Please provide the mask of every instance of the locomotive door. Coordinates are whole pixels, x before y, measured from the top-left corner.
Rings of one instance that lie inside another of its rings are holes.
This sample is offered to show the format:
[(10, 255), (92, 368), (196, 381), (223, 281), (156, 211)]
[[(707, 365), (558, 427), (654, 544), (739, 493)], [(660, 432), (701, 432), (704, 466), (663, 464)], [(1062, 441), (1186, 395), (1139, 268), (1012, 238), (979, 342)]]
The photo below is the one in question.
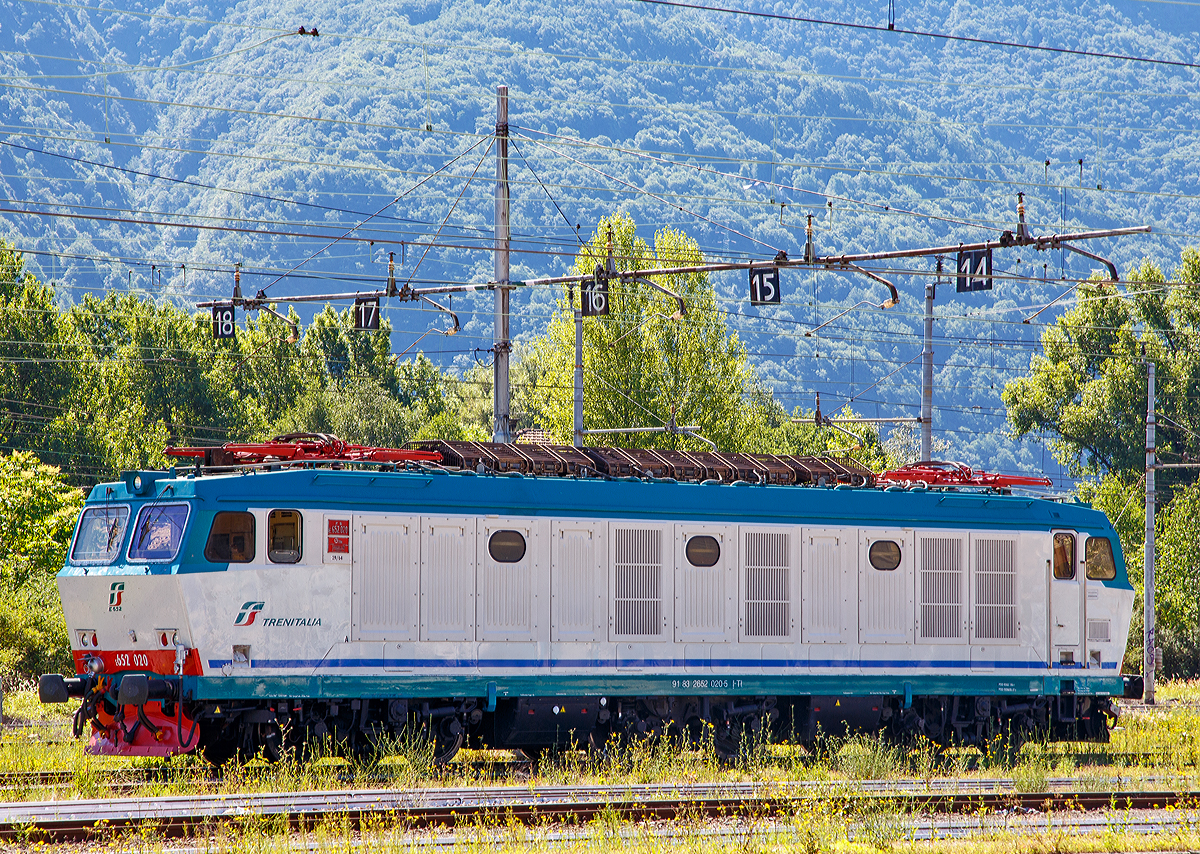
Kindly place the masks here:
[(415, 641), (417, 637), (418, 614), (419, 518), (413, 517), (369, 516), (354, 514), (354, 548), (351, 579), (352, 605), (351, 639), (355, 641)]
[(1050, 652), (1052, 664), (1060, 666), (1075, 666), (1082, 662), (1081, 647), (1085, 601), (1078, 535), (1072, 531), (1055, 531), (1053, 535), (1052, 559), (1048, 563), (1050, 591), (1049, 602)]

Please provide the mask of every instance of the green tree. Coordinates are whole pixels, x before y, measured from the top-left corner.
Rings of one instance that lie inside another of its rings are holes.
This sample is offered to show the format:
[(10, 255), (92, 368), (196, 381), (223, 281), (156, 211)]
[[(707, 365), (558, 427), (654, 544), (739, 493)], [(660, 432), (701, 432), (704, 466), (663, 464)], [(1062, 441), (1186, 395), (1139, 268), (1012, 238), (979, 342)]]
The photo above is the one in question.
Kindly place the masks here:
[(0, 457), (0, 673), (28, 677), (53, 670), (72, 669), (70, 648), (55, 579), (56, 572), (63, 564), (83, 495), (67, 485), (59, 469), (41, 463), (34, 454), (18, 452)]
[(1200, 326), (1200, 252), (1191, 248), (1184, 251), (1173, 282), (1168, 283), (1160, 269), (1149, 261), (1131, 274), (1125, 294), (1111, 284), (1097, 281), (1080, 286), (1078, 303), (1042, 333), (1042, 353), (1032, 356), (1029, 374), (1007, 384), (1002, 395), (1015, 436), (1048, 434), (1056, 457), (1075, 477), (1114, 475), (1126, 480), (1138, 476), (1144, 467), (1144, 423), (1146, 407), (1146, 359), (1156, 364), (1156, 408), (1161, 417), (1160, 450), (1168, 456), (1200, 450), (1200, 409), (1193, 402), (1200, 391), (1200, 354), (1192, 346)]
[[(1130, 578), (1139, 594), (1125, 665), (1140, 669), (1144, 531), (1144, 454), (1146, 395), (1146, 359), (1156, 364), (1157, 449), (1162, 460), (1196, 459), (1200, 444), (1200, 354), (1192, 344), (1200, 328), (1200, 251), (1185, 249), (1171, 281), (1149, 260), (1130, 274), (1126, 289), (1098, 281), (1080, 286), (1078, 303), (1042, 333), (1043, 352), (1032, 357), (1029, 374), (1008, 384), (1002, 394), (1014, 435), (1046, 434), (1057, 459), (1076, 477), (1086, 478), (1078, 486), (1080, 496), (1106, 512), (1120, 536)], [(1200, 500), (1193, 469), (1168, 469), (1156, 473), (1159, 507), (1156, 519), (1156, 607), (1168, 673), (1200, 673)]]
[[(722, 450), (739, 452), (816, 453), (860, 448), (857, 441), (831, 430), (792, 421), (792, 416), (762, 386), (736, 333), (730, 331), (717, 305), (713, 285), (705, 273), (654, 275), (652, 282), (682, 296), (687, 311), (680, 317), (675, 299), (644, 283), (610, 284), (610, 314), (584, 320), (584, 420), (588, 429), (693, 424)], [(532, 340), (515, 364), (521, 387), (514, 394), (514, 408), (529, 424), (543, 427), (557, 442), (570, 443), (573, 431), (574, 309), (580, 295), (577, 288), (561, 297), (545, 334)], [(653, 247), (636, 235), (634, 222), (627, 214), (619, 213), (602, 220), (586, 246), (577, 255), (573, 272), (583, 276), (606, 264), (610, 245), (615, 269), (625, 271), (703, 264), (704, 259), (696, 242), (681, 231), (665, 227), (655, 234)], [(605, 434), (588, 437), (588, 445), (615, 444), (632, 447), (676, 447), (702, 451), (708, 447), (697, 438), (661, 433)], [(875, 430), (859, 430), (868, 457), (882, 461)]]
[(42, 441), (45, 424), (58, 416), (74, 379), (74, 361), (79, 355), (71, 329), (57, 306), (53, 289), (42, 284), (25, 269), (22, 256), (9, 244), (0, 239), (0, 336), (5, 356), (0, 365), (0, 442), (5, 448), (48, 448)]
[(391, 323), (383, 318), (377, 331), (355, 331), (353, 309), (347, 308), (340, 312), (328, 305), (317, 315), (305, 331), (300, 351), (312, 368), (321, 368), (326, 379), (336, 381), (346, 377), (369, 377), (391, 392), (397, 391), (400, 378), (390, 351)]
[(267, 312), (260, 312), (256, 319), (247, 318), (245, 327), (237, 330), (237, 346), (241, 356), (234, 369), (232, 378), (242, 395), (253, 401), (261, 414), (262, 424), (257, 431), (257, 438), (266, 438), (266, 432), (290, 410), (304, 394), (310, 373), (307, 369), (307, 361), (300, 353), (300, 341), (292, 331), (299, 328), (299, 317), (293, 309), (288, 309), (289, 324)]
[(78, 337), (81, 354), (75, 366), (74, 380), (65, 401), (66, 411), (48, 427), (47, 445), (96, 462), (93, 470), (110, 476), (124, 469), (167, 465), (162, 449), (169, 444), (209, 444), (250, 438), (263, 430), (266, 420), (259, 402), (238, 378), (247, 359), (238, 340), (213, 340), (208, 319), (203, 314), (192, 315), (168, 303), (158, 304), (134, 294), (111, 294), (101, 300), (89, 296), (68, 311), (68, 319)]

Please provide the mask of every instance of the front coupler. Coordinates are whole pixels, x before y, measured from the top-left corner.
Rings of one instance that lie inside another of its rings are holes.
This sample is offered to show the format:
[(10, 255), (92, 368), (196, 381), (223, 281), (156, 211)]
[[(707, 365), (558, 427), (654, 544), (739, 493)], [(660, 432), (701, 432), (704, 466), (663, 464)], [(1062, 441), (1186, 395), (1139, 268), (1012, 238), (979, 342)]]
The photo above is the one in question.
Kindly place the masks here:
[(72, 698), (81, 698), (81, 703), (74, 716), (74, 735), (81, 739), (90, 728), (89, 744), (86, 749), (91, 754), (139, 756), (166, 756), (194, 750), (198, 743), (198, 726), (185, 712), (180, 678), (133, 672), (122, 672), (107, 676), (97, 671), (74, 677), (65, 677), (59, 674), (44, 674), (39, 681), (39, 700), (44, 703), (66, 703)]

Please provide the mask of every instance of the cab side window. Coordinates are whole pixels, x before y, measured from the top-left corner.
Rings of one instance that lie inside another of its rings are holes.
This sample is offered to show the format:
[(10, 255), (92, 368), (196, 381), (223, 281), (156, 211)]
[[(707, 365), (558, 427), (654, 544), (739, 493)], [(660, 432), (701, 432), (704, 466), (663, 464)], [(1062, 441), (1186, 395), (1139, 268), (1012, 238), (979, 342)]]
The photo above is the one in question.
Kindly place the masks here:
[(1061, 580), (1070, 580), (1074, 578), (1076, 573), (1075, 560), (1075, 538), (1073, 534), (1060, 532), (1054, 535), (1053, 556), (1053, 578)]
[(1104, 537), (1089, 537), (1086, 543), (1085, 554), (1086, 578), (1094, 580), (1111, 580), (1115, 578), (1116, 570), (1111, 541)]
[(204, 552), (205, 558), (213, 563), (244, 563), (253, 562), (255, 555), (255, 519), (252, 513), (236, 511), (221, 511), (215, 515)]
[(298, 563), (301, 558), (301, 549), (302, 521), (300, 512), (295, 510), (272, 510), (268, 518), (268, 557), (272, 563)]

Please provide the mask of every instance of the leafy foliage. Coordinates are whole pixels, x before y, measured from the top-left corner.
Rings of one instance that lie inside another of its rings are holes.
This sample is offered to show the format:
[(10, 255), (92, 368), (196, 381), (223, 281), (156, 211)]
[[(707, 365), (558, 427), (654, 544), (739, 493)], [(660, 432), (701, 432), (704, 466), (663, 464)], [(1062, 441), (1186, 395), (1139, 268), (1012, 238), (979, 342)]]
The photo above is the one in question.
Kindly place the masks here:
[(1147, 262), (1130, 274), (1126, 294), (1113, 285), (1099, 281), (1081, 286), (1078, 304), (1042, 333), (1043, 352), (1032, 357), (1028, 375), (1010, 382), (1002, 393), (1010, 421), (1017, 436), (1041, 431), (1054, 435), (1055, 456), (1076, 476), (1114, 474), (1127, 480), (1143, 469), (1146, 401), (1146, 359), (1156, 364), (1156, 408), (1162, 428), (1159, 434), (1159, 452), (1169, 457), (1200, 450), (1200, 411), (1193, 402), (1200, 387), (1200, 356), (1190, 346), (1200, 326), (1200, 253), (1188, 248), (1170, 284), (1156, 265)]
[[(825, 429), (796, 423), (762, 385), (748, 361), (745, 345), (727, 326), (707, 273), (655, 275), (646, 281), (609, 285), (609, 315), (583, 319), (583, 401), (585, 429), (602, 429), (634, 427), (691, 426), (720, 449), (741, 452), (818, 453), (856, 443)], [(544, 335), (534, 338), (520, 361), (525, 381), (521, 404), (530, 418), (562, 444), (572, 441), (575, 346), (574, 311), (580, 296), (577, 289), (563, 295)], [(674, 265), (689, 266), (705, 263), (697, 243), (681, 231), (664, 227), (655, 234), (653, 247), (637, 236), (634, 220), (621, 212), (603, 219), (575, 260), (574, 275), (586, 275), (609, 263), (610, 246), (613, 270), (638, 271)], [(693, 436), (661, 432), (587, 436), (587, 444), (705, 450), (707, 444)], [(874, 456), (878, 456), (878, 437), (871, 431), (860, 431)], [(683, 298), (683, 314), (676, 299), (663, 290)]]
[(16, 452), (0, 457), (0, 677), (13, 674), (32, 675), (62, 668), (71, 669), (70, 650), (54, 577), (63, 562), (83, 496), (80, 491), (66, 485), (58, 469), (43, 464), (31, 453)]
[[(1018, 435), (1043, 431), (1051, 436), (1055, 455), (1076, 475), (1090, 478), (1079, 486), (1081, 495), (1106, 512), (1120, 535), (1130, 576), (1139, 593), (1128, 649), (1127, 666), (1141, 667), (1141, 593), (1144, 571), (1144, 446), (1147, 383), (1145, 361), (1154, 361), (1156, 371), (1157, 450), (1161, 461), (1195, 460), (1200, 449), (1200, 410), (1195, 403), (1200, 386), (1200, 356), (1193, 347), (1200, 324), (1200, 252), (1191, 247), (1184, 252), (1170, 281), (1154, 263), (1146, 262), (1129, 275), (1130, 285), (1121, 292), (1113, 285), (1097, 282), (1081, 286), (1079, 302), (1043, 333), (1043, 353), (1032, 357), (1028, 375), (1009, 383), (1003, 393), (1011, 425)], [(1200, 564), (1200, 490), (1191, 469), (1169, 469), (1156, 472), (1156, 614), (1168, 674), (1200, 673), (1200, 584), (1196, 569)]]

